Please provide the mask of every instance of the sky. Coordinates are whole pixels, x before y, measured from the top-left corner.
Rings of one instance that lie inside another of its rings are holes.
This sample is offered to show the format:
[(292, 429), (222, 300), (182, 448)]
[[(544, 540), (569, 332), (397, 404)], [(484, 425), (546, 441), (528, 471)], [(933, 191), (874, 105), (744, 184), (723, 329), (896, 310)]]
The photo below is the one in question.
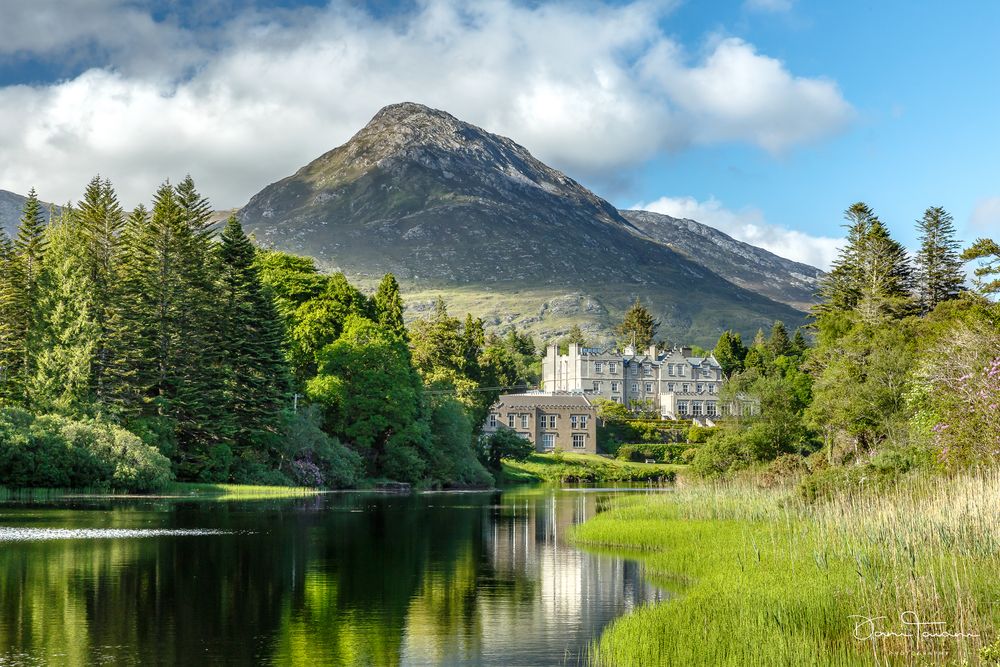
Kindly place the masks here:
[(941, 205), (953, 214), (962, 240), (1000, 235), (1000, 40), (995, 40), (1000, 4), (991, 0), (961, 2), (754, 0), (581, 1), (451, 0), (328, 2), (324, 0), (0, 0), (0, 188), (24, 194), (33, 186), (44, 201), (75, 201), (94, 173), (111, 179), (127, 207), (148, 200), (159, 183), (190, 175), (218, 209), (242, 206), (254, 193), (350, 138), (385, 104), (415, 100), (515, 140), (621, 208), (637, 207), (698, 220), (786, 257), (827, 269), (841, 243), (843, 210), (857, 200), (868, 202), (899, 239), (913, 249), (918, 243), (914, 222), (927, 207)]

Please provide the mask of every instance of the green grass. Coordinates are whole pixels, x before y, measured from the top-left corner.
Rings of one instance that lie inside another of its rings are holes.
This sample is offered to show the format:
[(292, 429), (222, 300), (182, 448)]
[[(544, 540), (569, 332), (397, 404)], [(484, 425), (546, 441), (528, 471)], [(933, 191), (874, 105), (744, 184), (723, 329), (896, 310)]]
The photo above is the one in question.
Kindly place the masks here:
[(165, 495), (228, 500), (245, 500), (290, 497), (297, 497), (315, 495), (322, 492), (322, 490), (305, 487), (264, 486), (229, 484), (199, 483), (188, 483), (174, 482), (167, 486), (159, 495)]
[[(1000, 627), (1000, 580), (995, 576), (1000, 567), (1000, 476), (994, 472), (948, 480), (937, 478), (915, 481), (885, 494), (844, 497), (820, 505), (804, 506), (790, 490), (762, 490), (746, 484), (679, 485), (675, 493), (621, 499), (610, 509), (575, 529), (573, 539), (600, 551), (621, 551), (640, 559), (654, 579), (676, 595), (664, 603), (644, 606), (615, 621), (591, 648), (592, 662), (602, 665), (814, 665), (979, 664), (979, 646), (993, 641)], [(947, 631), (980, 634), (979, 638), (924, 639), (893, 637), (862, 641), (855, 638), (856, 616), (879, 617), (879, 630), (901, 632), (900, 613), (916, 612), (923, 621), (945, 621)], [(940, 662), (933, 661), (933, 651), (944, 651)]]
[(677, 465), (632, 463), (591, 454), (569, 453), (559, 454), (534, 454), (525, 461), (504, 461), (503, 466), (503, 484), (553, 482), (590, 482), (594, 483), (615, 482), (649, 482), (672, 481), (684, 466)]

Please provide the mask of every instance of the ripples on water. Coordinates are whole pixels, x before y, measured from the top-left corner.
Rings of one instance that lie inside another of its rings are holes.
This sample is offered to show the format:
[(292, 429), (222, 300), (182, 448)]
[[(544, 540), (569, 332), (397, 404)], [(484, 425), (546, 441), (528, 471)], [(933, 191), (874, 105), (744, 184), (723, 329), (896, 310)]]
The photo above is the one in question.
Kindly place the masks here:
[(567, 544), (567, 529), (595, 514), (612, 491), (533, 490), (526, 492), (392, 496), (341, 494), (278, 501), (102, 500), (0, 505), (0, 589), (0, 666), (29, 664), (436, 665), (536, 665), (581, 664), (588, 645), (611, 620), (639, 604), (664, 598), (665, 594), (648, 583), (637, 564), (618, 558), (584, 553)]

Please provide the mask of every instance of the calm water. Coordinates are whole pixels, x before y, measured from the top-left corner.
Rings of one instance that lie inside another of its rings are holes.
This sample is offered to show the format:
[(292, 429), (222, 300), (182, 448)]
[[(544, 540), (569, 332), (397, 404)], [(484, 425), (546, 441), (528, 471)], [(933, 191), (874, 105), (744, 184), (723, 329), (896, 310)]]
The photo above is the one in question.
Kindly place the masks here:
[(334, 494), (305, 499), (245, 502), (153, 500), (102, 500), (0, 505), (0, 665), (111, 664), (505, 665), (578, 664), (605, 624), (637, 605), (665, 595), (646, 581), (639, 566), (623, 559), (587, 554), (566, 545), (567, 528), (594, 515), (611, 492), (548, 489), (500, 494), (432, 494), (413, 496)]

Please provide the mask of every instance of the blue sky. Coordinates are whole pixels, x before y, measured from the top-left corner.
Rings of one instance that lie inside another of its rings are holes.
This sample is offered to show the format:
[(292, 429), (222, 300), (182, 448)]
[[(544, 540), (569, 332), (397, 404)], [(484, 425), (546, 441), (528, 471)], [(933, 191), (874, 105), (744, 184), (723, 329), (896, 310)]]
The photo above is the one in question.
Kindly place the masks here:
[(621, 207), (637, 205), (697, 219), (783, 255), (824, 266), (836, 252), (842, 210), (857, 199), (869, 202), (906, 245), (916, 245), (913, 222), (927, 206), (942, 205), (953, 213), (963, 239), (1000, 235), (1000, 141), (994, 120), (1000, 116), (1000, 47), (995, 37), (1000, 3), (899, 2), (807, 2), (803, 0), (733, 0), (729, 2), (519, 2), (515, 0), (334, 3), (317, 1), (154, 0), (37, 1), (6, 10), (0, 29), (0, 188), (22, 192), (34, 185), (42, 197), (59, 202), (77, 198), (85, 182), (97, 171), (111, 178), (129, 206), (147, 198), (161, 180), (190, 173), (219, 207), (239, 207), (256, 191), (344, 141), (384, 104), (406, 100), (424, 102), (511, 137)]

